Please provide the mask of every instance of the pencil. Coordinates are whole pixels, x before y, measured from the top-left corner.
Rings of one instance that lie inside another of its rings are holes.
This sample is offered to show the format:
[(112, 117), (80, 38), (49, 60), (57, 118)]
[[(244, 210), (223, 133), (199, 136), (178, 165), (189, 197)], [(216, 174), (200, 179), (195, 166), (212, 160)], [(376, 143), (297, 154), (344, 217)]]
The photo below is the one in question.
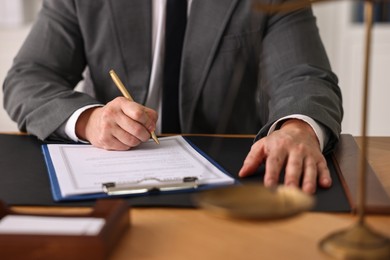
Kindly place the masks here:
[[(109, 72), (115, 84), (121, 92), (123, 96), (127, 98), (128, 100), (133, 101), (134, 101), (130, 94), (127, 90), (122, 82), (115, 72), (114, 70), (110, 70)], [(158, 144), (159, 144), (159, 141), (154, 131), (152, 131), (151, 134), (152, 139)]]

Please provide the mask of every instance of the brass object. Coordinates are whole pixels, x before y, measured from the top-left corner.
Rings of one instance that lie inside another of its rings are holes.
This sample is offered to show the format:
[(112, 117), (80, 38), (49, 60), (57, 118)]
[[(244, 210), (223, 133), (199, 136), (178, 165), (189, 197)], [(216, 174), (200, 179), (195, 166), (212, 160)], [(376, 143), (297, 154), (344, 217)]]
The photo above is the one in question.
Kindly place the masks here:
[(272, 4), (264, 3), (264, 1), (260, 0), (254, 0), (253, 3), (254, 9), (261, 12), (273, 13), (274, 12), (289, 12), (297, 10), (303, 8), (305, 8), (315, 3), (323, 2), (336, 1), (338, 0), (302, 0), (290, 1), (282, 2), (279, 4)]
[(367, 156), (367, 120), (369, 89), (369, 75), (372, 33), (373, 15), (373, 0), (366, 0), (364, 9), (365, 13), (365, 51), (363, 96), (362, 119), (362, 144), (360, 156), (358, 190), (359, 194), (358, 201), (358, 221), (352, 228), (332, 234), (327, 237), (320, 242), (320, 247), (322, 251), (330, 255), (339, 259), (390, 259), (390, 239), (380, 234), (375, 232), (368, 227), (365, 221), (366, 184)]
[(364, 224), (359, 222), (354, 226), (352, 228), (331, 234), (320, 242), (320, 247), (322, 251), (338, 259), (381, 259), (386, 260), (390, 259), (390, 240), (382, 235), (374, 231)]
[(220, 188), (201, 192), (194, 195), (195, 203), (202, 208), (215, 215), (231, 218), (235, 218), (255, 220), (264, 219), (272, 219), (289, 217), (311, 209), (315, 203), (314, 197), (303, 193), (300, 189), (286, 186), (279, 186), (273, 189), (267, 188), (259, 183), (257, 184), (248, 184), (230, 187)]

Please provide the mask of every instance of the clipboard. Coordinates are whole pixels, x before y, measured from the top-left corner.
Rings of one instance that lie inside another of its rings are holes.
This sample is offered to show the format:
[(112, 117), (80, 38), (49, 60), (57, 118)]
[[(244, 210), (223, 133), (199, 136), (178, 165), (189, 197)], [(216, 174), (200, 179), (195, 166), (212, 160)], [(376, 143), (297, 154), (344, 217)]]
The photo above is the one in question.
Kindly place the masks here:
[[(160, 150), (165, 143), (174, 147), (180, 147), (177, 151), (185, 153), (189, 159), (185, 162), (195, 169), (199, 166), (202, 171), (201, 177), (196, 176), (199, 172), (192, 171), (195, 175), (183, 175), (163, 176), (154, 174), (150, 176), (146, 175), (139, 179), (129, 181), (117, 180), (107, 174), (109, 181), (101, 183), (101, 188), (93, 188), (93, 192), (89, 191), (83, 187), (78, 190), (76, 194), (68, 194), (62, 191), (61, 180), (64, 184), (64, 178), (60, 179), (63, 176), (67, 176), (66, 182), (71, 183), (76, 186), (78, 176), (82, 175), (83, 171), (78, 172), (77, 169), (83, 169), (87, 168), (89, 173), (97, 174), (94, 169), (88, 168), (84, 162), (91, 160), (108, 160), (112, 163), (111, 158), (123, 157), (123, 164), (130, 164), (129, 160), (133, 160), (133, 154), (138, 151), (108, 151), (84, 144), (54, 144), (51, 151), (48, 143), (41, 146), (48, 172), (53, 199), (58, 202), (67, 201), (89, 200), (107, 198), (115, 196), (127, 197), (136, 196), (143, 196), (153, 194), (161, 193), (165, 194), (181, 192), (182, 193), (234, 184), (236, 181), (228, 172), (201, 150), (188, 140), (180, 136), (165, 137), (160, 139), (160, 146), (156, 148), (155, 144), (151, 141), (147, 144), (146, 152), (157, 152), (157, 156), (162, 156)], [(90, 152), (94, 153), (93, 159), (87, 155), (85, 161), (81, 160), (80, 165), (83, 166), (72, 171), (73, 166), (80, 162), (67, 158), (82, 157)], [(122, 171), (130, 178), (131, 166), (117, 171), (113, 170), (111, 166), (108, 170), (110, 174), (115, 175)], [(172, 168), (173, 171), (184, 172), (189, 169), (181, 169)], [(135, 154), (135, 158), (145, 156), (145, 154)], [(146, 148), (144, 147), (137, 152), (141, 152)], [(169, 167), (165, 172), (172, 171)], [(143, 170), (150, 172), (149, 168)], [(59, 176), (58, 168), (62, 174)], [(63, 165), (62, 169), (57, 165)], [(145, 161), (142, 164), (150, 163)], [(137, 159), (133, 162), (138, 163)], [(112, 156), (113, 153), (117, 154)]]
[(31, 214), (19, 213), (7, 207), (6, 204), (0, 201), (0, 218), (10, 215), (24, 216), (65, 217), (69, 218), (78, 217), (101, 218), (105, 220), (105, 224), (97, 235), (51, 235), (29, 234), (0, 234), (0, 245), (1, 259), (24, 259), (28, 258), (41, 259), (58, 259), (59, 256), (62, 259), (107, 259), (122, 236), (126, 232), (130, 225), (129, 210), (128, 204), (121, 200), (98, 200), (90, 213), (74, 215), (53, 215)]

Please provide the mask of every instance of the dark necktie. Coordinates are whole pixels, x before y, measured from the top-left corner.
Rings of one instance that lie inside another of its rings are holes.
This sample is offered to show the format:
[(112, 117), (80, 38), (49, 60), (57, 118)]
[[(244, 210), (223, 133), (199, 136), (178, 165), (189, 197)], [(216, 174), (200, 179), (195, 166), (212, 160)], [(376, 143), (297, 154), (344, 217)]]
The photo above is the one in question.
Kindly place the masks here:
[(165, 42), (165, 56), (163, 80), (162, 118), (162, 133), (180, 133), (179, 108), (178, 109), (179, 99), (179, 82), (181, 57), (185, 31), (187, 18), (187, 0), (167, 0)]

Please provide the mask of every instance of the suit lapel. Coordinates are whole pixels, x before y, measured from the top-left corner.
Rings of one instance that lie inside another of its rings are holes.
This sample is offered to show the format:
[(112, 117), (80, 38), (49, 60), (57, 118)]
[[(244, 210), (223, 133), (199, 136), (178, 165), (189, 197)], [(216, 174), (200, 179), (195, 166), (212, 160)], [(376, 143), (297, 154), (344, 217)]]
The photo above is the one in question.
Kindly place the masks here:
[(110, 0), (111, 12), (114, 22), (114, 27), (122, 57), (121, 64), (122, 68), (113, 68), (118, 70), (123, 77), (124, 84), (129, 88), (134, 99), (138, 102), (142, 103), (146, 97), (149, 82), (152, 58), (151, 55), (151, 21), (152, 13), (151, 0)]
[(181, 112), (181, 123), (183, 132), (189, 132), (190, 130), (197, 102), (208, 73), (218, 45), (228, 22), (236, 5), (239, 0), (215, 0), (203, 1), (193, 0), (190, 16), (187, 25), (185, 40), (183, 48), (183, 52), (181, 72), (180, 96)]

